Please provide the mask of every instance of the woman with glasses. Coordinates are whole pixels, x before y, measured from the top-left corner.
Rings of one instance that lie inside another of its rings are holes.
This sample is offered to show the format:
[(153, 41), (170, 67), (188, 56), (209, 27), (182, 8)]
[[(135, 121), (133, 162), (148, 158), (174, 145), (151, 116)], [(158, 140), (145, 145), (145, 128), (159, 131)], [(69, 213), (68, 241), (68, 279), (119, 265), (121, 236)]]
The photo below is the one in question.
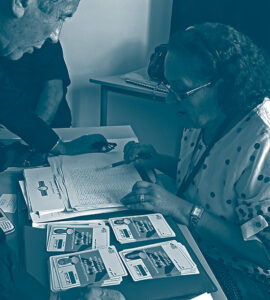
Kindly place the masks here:
[(171, 216), (179, 223), (189, 226), (197, 242), (226, 294), (229, 299), (268, 299), (270, 295), (270, 182), (270, 99), (270, 65), (266, 56), (249, 38), (226, 25), (209, 23), (191, 26), (183, 32), (177, 33), (170, 41), (165, 63), (165, 75), (168, 82), (168, 102), (177, 102), (180, 116), (185, 123), (181, 144), (179, 159), (160, 154), (151, 146), (134, 143), (128, 143), (125, 147), (124, 156), (127, 161), (131, 161), (146, 153), (152, 156), (148, 159), (137, 159), (135, 164), (157, 169), (176, 179), (178, 191), (175, 195), (159, 185), (142, 181), (135, 184), (131, 193), (121, 200), (131, 209), (142, 209), (159, 212)]

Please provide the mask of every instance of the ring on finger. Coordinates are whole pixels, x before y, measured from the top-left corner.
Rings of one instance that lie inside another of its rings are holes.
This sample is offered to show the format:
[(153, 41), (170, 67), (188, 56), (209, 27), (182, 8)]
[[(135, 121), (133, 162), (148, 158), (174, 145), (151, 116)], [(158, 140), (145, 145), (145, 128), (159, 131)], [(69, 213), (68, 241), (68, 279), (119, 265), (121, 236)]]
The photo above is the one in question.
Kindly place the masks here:
[(143, 194), (137, 195), (139, 196), (138, 199), (139, 197), (139, 202), (143, 203), (144, 201), (145, 203), (145, 195)]

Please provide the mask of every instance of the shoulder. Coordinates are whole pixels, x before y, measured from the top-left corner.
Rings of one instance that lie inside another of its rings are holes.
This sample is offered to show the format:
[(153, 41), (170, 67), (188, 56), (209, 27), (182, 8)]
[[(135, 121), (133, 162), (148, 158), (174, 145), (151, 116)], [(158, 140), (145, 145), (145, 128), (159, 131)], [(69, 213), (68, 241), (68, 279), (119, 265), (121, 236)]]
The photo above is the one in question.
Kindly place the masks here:
[(48, 56), (52, 55), (52, 56), (59, 53), (62, 53), (62, 47), (60, 43), (61, 42), (53, 43), (48, 41), (46, 42), (45, 42), (41, 48), (35, 51), (33, 57), (38, 58), (42, 57), (43, 55)]
[(270, 130), (270, 99), (267, 97), (265, 97), (263, 102), (254, 109), (254, 111), (263, 122), (264, 122), (265, 126), (269, 128)]

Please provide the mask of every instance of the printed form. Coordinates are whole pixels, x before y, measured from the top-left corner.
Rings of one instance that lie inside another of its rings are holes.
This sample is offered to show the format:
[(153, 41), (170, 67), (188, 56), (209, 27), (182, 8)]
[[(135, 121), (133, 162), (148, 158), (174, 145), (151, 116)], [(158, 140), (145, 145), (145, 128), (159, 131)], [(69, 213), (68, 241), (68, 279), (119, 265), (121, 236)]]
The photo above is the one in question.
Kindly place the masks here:
[(133, 164), (127, 164), (112, 168), (106, 167), (114, 163), (123, 160), (123, 151), (124, 145), (131, 139), (121, 139), (121, 141), (117, 140), (109, 140), (117, 143), (118, 147), (114, 150), (108, 153), (95, 153), (73, 156), (63, 156), (53, 157), (49, 159), (54, 174), (58, 173), (57, 180), (62, 190), (66, 190), (70, 206), (70, 208), (81, 210), (95, 209), (113, 207), (119, 207), (123, 206), (119, 200), (131, 191), (134, 184), (141, 179), (136, 169)]

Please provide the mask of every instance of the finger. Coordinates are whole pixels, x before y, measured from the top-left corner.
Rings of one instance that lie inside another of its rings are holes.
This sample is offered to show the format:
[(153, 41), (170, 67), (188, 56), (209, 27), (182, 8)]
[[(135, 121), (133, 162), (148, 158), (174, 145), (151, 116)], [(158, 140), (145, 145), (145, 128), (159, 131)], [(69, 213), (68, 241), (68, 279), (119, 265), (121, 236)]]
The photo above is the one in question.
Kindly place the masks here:
[(139, 143), (137, 143), (133, 141), (132, 141), (128, 143), (127, 143), (124, 148), (124, 155), (127, 155), (131, 149), (132, 149)]
[(123, 151), (124, 153), (128, 151), (130, 148), (131, 147), (135, 144), (137, 143), (135, 141), (131, 141), (129, 142), (124, 146), (124, 150)]
[(135, 195), (147, 195), (145, 194), (149, 195), (151, 194), (150, 190), (147, 188), (135, 188), (133, 185), (132, 193)]
[(149, 182), (145, 181), (138, 181), (134, 184), (133, 189), (137, 190), (135, 189), (142, 188), (150, 188), (153, 184)]
[(127, 205), (141, 203), (150, 202), (152, 201), (152, 197), (150, 195), (142, 194), (134, 194), (132, 193), (121, 199), (122, 204)]
[(124, 156), (125, 160), (131, 161), (135, 159), (137, 157), (141, 150), (141, 145), (136, 143), (135, 144), (128, 148), (126, 152), (125, 151)]
[(153, 203), (149, 202), (145, 202), (143, 203), (131, 204), (127, 205), (128, 208), (134, 210), (141, 210), (154, 211), (154, 208)]

